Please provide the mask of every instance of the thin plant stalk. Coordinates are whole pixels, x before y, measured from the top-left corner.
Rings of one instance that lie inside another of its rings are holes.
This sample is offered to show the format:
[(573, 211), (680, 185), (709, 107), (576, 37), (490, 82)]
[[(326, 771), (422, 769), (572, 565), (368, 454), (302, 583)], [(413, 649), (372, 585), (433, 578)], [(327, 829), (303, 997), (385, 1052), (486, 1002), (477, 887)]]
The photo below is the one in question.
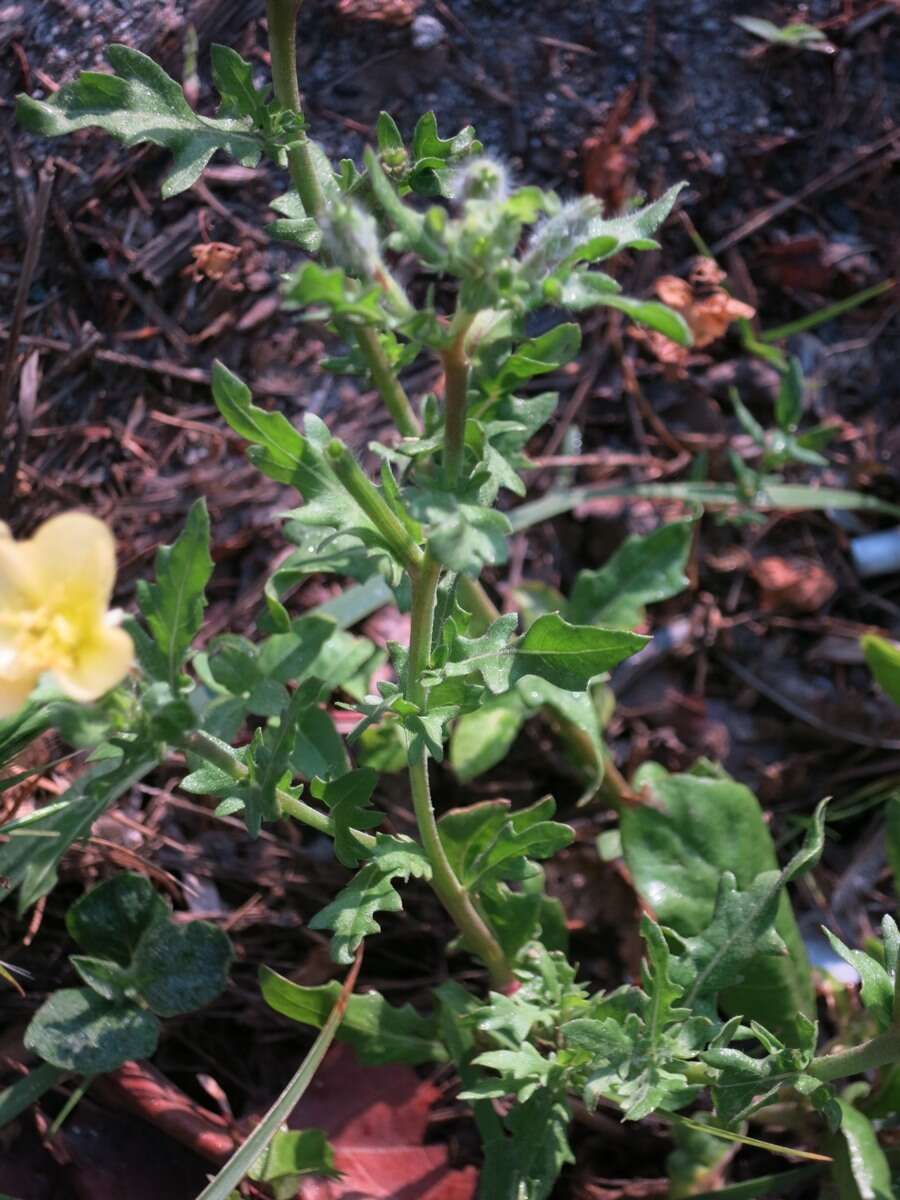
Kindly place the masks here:
[[(513, 973), (499, 944), (456, 875), (442, 845), (431, 798), (428, 771), (428, 754), (423, 742), (409, 765), (410, 787), (419, 833), (433, 870), (432, 887), (459, 929), (468, 948), (482, 959), (488, 969), (493, 985), (500, 989), (508, 989), (516, 983)], [(427, 694), (422, 678), (430, 659), (436, 597), (441, 568), (426, 550), (424, 562), (413, 583), (410, 641), (407, 669), (407, 699), (421, 707), (427, 702)]]
[(360, 968), (362, 957), (360, 952), (346, 979), (336, 1003), (315, 1041), (297, 1071), (251, 1134), (199, 1195), (196, 1200), (226, 1200), (259, 1159), (306, 1091), (334, 1039), (342, 1020)]
[[(432, 866), (434, 890), (458, 927), (468, 948), (483, 960), (495, 987), (507, 989), (515, 986), (515, 978), (502, 949), (454, 872), (440, 839), (430, 794), (427, 751), (423, 747), (410, 765), (410, 788), (420, 836)], [(413, 579), (412, 621), (406, 694), (414, 703), (424, 704), (426, 693), (421, 679), (429, 663), (437, 586), (442, 568), (427, 554), (417, 563), (409, 552), (404, 557)], [(449, 485), (456, 486), (463, 457), (468, 366), (464, 344), (472, 316), (460, 312), (454, 320), (455, 340), (444, 356), (448, 404), (444, 462)], [(300, 0), (268, 0), (269, 44), (276, 99), (302, 117), (296, 60), (295, 29)], [(381, 395), (401, 431), (409, 437), (418, 431), (418, 422), (373, 330), (358, 339)], [(327, 202), (317, 177), (309, 141), (304, 135), (287, 150), (291, 176), (306, 211), (313, 216), (322, 216)], [(378, 507), (366, 492), (366, 512), (388, 536), (392, 546), (402, 541), (396, 518), (387, 519), (380, 496), (372, 489), (379, 502)], [(344, 486), (360, 501), (364, 493), (352, 462), (337, 454), (332, 461)], [(322, 830), (329, 818), (278, 793), (283, 809)]]

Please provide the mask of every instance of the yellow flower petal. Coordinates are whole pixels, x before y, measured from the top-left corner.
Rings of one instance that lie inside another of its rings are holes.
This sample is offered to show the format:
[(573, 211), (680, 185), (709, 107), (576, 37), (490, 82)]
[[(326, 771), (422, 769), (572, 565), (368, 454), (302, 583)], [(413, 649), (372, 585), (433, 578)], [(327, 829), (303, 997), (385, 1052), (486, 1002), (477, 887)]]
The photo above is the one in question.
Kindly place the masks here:
[(8, 679), (0, 675), (0, 719), (12, 716), (21, 708), (38, 682), (39, 675), (19, 677), (14, 679)]
[(31, 590), (27, 567), (21, 555), (21, 543), (17, 543), (12, 539), (8, 526), (0, 522), (0, 610), (20, 609), (28, 604), (28, 595)]
[(96, 700), (121, 681), (131, 668), (134, 658), (134, 648), (130, 636), (122, 629), (108, 625), (100, 625), (91, 639), (78, 648), (74, 665), (66, 670), (54, 669), (53, 674), (63, 692), (72, 699), (84, 702)]
[(70, 512), (52, 518), (41, 525), (32, 538), (16, 546), (28, 574), (22, 578), (26, 586), (38, 592), (31, 597), (38, 602), (44, 602), (49, 595), (57, 595), (64, 591), (67, 603), (105, 611), (113, 589), (116, 568), (114, 539), (108, 527), (100, 520), (86, 513)]

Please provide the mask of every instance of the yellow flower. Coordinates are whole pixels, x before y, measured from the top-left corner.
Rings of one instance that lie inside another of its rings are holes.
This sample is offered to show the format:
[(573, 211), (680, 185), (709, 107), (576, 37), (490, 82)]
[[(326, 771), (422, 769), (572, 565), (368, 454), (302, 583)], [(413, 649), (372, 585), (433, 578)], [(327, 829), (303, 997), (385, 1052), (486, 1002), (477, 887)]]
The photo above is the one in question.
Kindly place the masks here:
[(47, 520), (29, 540), (14, 542), (7, 527), (0, 522), (0, 718), (13, 714), (25, 701), (42, 674), (49, 671), (64, 694), (79, 701), (95, 700), (123, 679), (132, 664), (134, 652), (130, 636), (118, 627), (119, 615), (108, 610), (115, 577), (115, 543), (105, 523), (85, 513), (70, 512)]

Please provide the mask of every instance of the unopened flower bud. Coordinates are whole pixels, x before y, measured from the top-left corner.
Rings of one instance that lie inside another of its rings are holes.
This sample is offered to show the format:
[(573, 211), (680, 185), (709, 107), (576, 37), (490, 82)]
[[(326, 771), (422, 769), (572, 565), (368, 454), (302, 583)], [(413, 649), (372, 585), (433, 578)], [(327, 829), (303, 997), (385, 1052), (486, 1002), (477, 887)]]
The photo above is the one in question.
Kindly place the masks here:
[(452, 194), (457, 201), (464, 202), (472, 200), (501, 202), (506, 199), (509, 193), (508, 173), (504, 165), (496, 160), (485, 157), (480, 157), (469, 160), (454, 174)]
[(383, 266), (379, 245), (377, 224), (373, 215), (353, 202), (339, 202), (332, 205), (327, 215), (321, 220), (323, 247), (335, 263), (353, 275), (367, 280), (373, 278)]

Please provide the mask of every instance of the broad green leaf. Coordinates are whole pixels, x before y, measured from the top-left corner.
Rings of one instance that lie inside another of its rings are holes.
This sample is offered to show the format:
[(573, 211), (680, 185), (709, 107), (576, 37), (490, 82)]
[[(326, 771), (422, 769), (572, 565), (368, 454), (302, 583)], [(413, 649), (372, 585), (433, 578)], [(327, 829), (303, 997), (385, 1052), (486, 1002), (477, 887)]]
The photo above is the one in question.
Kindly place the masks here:
[(306, 318), (313, 320), (334, 320), (354, 325), (385, 326), (388, 322), (388, 315), (381, 302), (384, 294), (379, 286), (362, 284), (352, 278), (340, 267), (323, 267), (312, 261), (307, 261), (288, 279), (283, 292), (285, 307), (304, 310)]
[(154, 923), (146, 930), (135, 951), (132, 966), (134, 985), (152, 1010), (162, 1017), (172, 1017), (203, 1007), (217, 997), (225, 987), (233, 954), (230, 941), (224, 932), (209, 922), (195, 921), (180, 925), (167, 921)]
[(604, 751), (598, 710), (590, 690), (571, 690), (559, 687), (534, 675), (528, 675), (519, 680), (515, 686), (515, 691), (533, 712), (539, 709), (549, 710), (551, 715), (561, 718), (563, 730), (568, 725), (585, 734), (593, 749), (595, 761), (587, 764), (589, 770), (598, 777), (602, 775)]
[[(248, 1178), (257, 1182), (267, 1183), (275, 1189), (276, 1200), (282, 1196), (286, 1199), (297, 1195), (297, 1184), (301, 1175), (312, 1174), (325, 1178), (338, 1179), (341, 1174), (335, 1167), (334, 1153), (323, 1130), (307, 1129), (302, 1131), (284, 1130), (277, 1132), (261, 1157), (248, 1173)], [(287, 1185), (282, 1192), (281, 1184)]]
[(128, 965), (141, 938), (151, 925), (168, 920), (169, 912), (167, 905), (146, 877), (130, 872), (122, 872), (93, 888), (71, 906), (66, 916), (66, 926), (70, 935), (88, 955), (111, 959), (123, 966)]
[(345, 745), (328, 712), (316, 705), (299, 714), (294, 727), (294, 740), (290, 755), (290, 765), (295, 773), (307, 779), (318, 777), (329, 779), (343, 775), (350, 767)]
[(417, 519), (428, 525), (427, 534), (428, 546), (435, 558), (451, 571), (477, 577), (485, 565), (500, 565), (506, 561), (509, 526), (506, 516), (501, 512), (476, 502), (470, 502), (451, 493), (434, 489), (412, 493), (407, 497), (410, 510)]
[[(350, 1043), (363, 1064), (404, 1063), (411, 1065), (446, 1061), (447, 1053), (437, 1031), (437, 1019), (417, 1013), (409, 1004), (395, 1007), (376, 991), (351, 996), (337, 1034), (337, 1040)], [(321, 1029), (333, 1008), (340, 991), (340, 984), (336, 981), (316, 987), (302, 987), (264, 966), (260, 970), (260, 987), (267, 1004), (276, 1011), (302, 1024)]]
[(213, 80), (221, 99), (219, 115), (235, 118), (249, 117), (256, 128), (263, 129), (267, 126), (267, 94), (269, 89), (258, 89), (253, 82), (253, 66), (231, 47), (215, 43), (209, 48)]
[(831, 1136), (829, 1147), (834, 1159), (831, 1170), (832, 1180), (839, 1200), (891, 1200), (895, 1194), (892, 1187), (892, 1173), (884, 1151), (880, 1145), (874, 1128), (868, 1118), (847, 1100), (837, 1100), (841, 1113), (840, 1131)]
[[(685, 1005), (712, 1008), (712, 999), (726, 989), (746, 979), (751, 970), (756, 973), (756, 954), (784, 954), (785, 946), (775, 927), (780, 901), (785, 885), (817, 862), (824, 842), (824, 814), (827, 801), (818, 806), (802, 846), (783, 869), (765, 871), (758, 875), (746, 890), (738, 891), (733, 872), (725, 871), (720, 878), (711, 921), (700, 933), (682, 940), (684, 951), (677, 960), (678, 977), (685, 979)], [(782, 1011), (776, 1014), (783, 1025), (787, 1014)]]
[(159, 1022), (154, 1015), (132, 1004), (119, 1004), (106, 1001), (89, 988), (57, 990), (36, 1012), (25, 1033), (24, 1046), (54, 1066), (86, 1075), (93, 1075), (113, 1070), (129, 1059), (143, 1059), (151, 1056), (156, 1049), (159, 1033)]
[(32, 133), (55, 137), (93, 126), (102, 128), (129, 147), (146, 141), (168, 148), (174, 155), (173, 169), (163, 183), (162, 194), (167, 198), (193, 185), (216, 150), (223, 149), (244, 165), (255, 165), (260, 155), (260, 143), (245, 121), (228, 118), (211, 119), (196, 114), (187, 103), (182, 88), (145, 54), (123, 45), (110, 45), (106, 53), (116, 74), (82, 72), (74, 81), (61, 87), (47, 102), (22, 95), (17, 100), (17, 114), (20, 124)]
[(290, 514), (294, 521), (317, 528), (330, 529), (353, 541), (360, 535), (377, 542), (375, 531), (368, 518), (340, 484), (327, 461), (324, 449), (332, 439), (327, 426), (312, 414), (307, 414), (303, 435), (279, 411), (269, 412), (253, 404), (249, 388), (219, 361), (213, 363), (212, 378), (213, 397), (223, 418), (238, 435), (251, 443), (247, 458), (263, 473), (279, 482), (290, 484), (301, 493), (306, 503)]
[(561, 291), (560, 301), (564, 306), (575, 311), (596, 307), (609, 307), (624, 313), (637, 323), (663, 335), (680, 346), (692, 346), (693, 338), (689, 325), (679, 313), (658, 301), (633, 298), (610, 291), (603, 279), (592, 272), (576, 272)]
[[(393, 167), (395, 162), (404, 163), (407, 157), (403, 138), (399, 129), (392, 116), (387, 111), (381, 111), (376, 121), (375, 130), (378, 149), (380, 154), (388, 161), (388, 165)], [(393, 152), (399, 152), (396, 158), (392, 157)]]
[(315, 253), (320, 249), (322, 237), (321, 230), (316, 220), (308, 215), (297, 192), (293, 190), (269, 202), (270, 208), (282, 215), (265, 225), (266, 232), (273, 238), (296, 245), (309, 253)]
[(159, 547), (156, 557), (154, 583), (139, 579), (137, 586), (139, 606), (164, 661), (167, 681), (174, 689), (177, 685), (180, 670), (194, 638), (201, 628), (206, 601), (205, 589), (213, 570), (213, 563), (209, 553), (210, 526), (205, 500), (200, 499), (190, 508), (184, 528), (172, 545)]
[(686, 183), (682, 182), (674, 185), (655, 201), (624, 215), (610, 219), (598, 217), (591, 220), (589, 230), (589, 239), (616, 237), (616, 247), (609, 254), (628, 248), (643, 249), (653, 245), (652, 236), (668, 217)]
[(581, 331), (579, 325), (572, 323), (563, 323), (536, 337), (519, 343), (493, 376), (479, 379), (480, 386), (489, 394), (503, 394), (515, 388), (521, 383), (537, 375), (556, 370), (577, 357), (581, 343)]
[[(738, 888), (747, 889), (759, 875), (778, 867), (773, 843), (756, 797), (744, 786), (722, 774), (696, 770), (689, 774), (669, 775), (660, 768), (639, 772), (633, 782), (637, 790), (646, 789), (648, 803), (623, 809), (620, 820), (624, 857), (637, 889), (660, 922), (685, 937), (700, 934), (711, 921), (722, 871), (733, 871)], [(720, 1000), (726, 1012), (739, 1012), (754, 1018), (787, 1037), (796, 1012), (814, 1016), (814, 997), (808, 959), (786, 895), (778, 903), (776, 929), (789, 949), (789, 957), (757, 956), (746, 966), (744, 985), (727, 987)]]
[(440, 673), (445, 677), (455, 677), (478, 673), (492, 692), (499, 694), (526, 676), (535, 676), (567, 691), (583, 690), (592, 679), (608, 670), (646, 644), (647, 638), (626, 631), (570, 624), (556, 613), (539, 617), (520, 639), (509, 640), (515, 624), (515, 615), (498, 618), (481, 638), (456, 637), (452, 651), (453, 659), (441, 666)]
[(383, 813), (369, 806), (377, 781), (376, 771), (366, 767), (361, 767), (331, 781), (315, 780), (311, 788), (314, 797), (323, 801), (329, 810), (334, 826), (334, 848), (336, 857), (342, 865), (352, 868), (358, 866), (362, 859), (368, 857), (368, 850), (360, 844), (355, 831), (376, 828), (383, 821)]
[(369, 861), (331, 903), (310, 921), (310, 929), (329, 929), (333, 931), (332, 956), (337, 963), (350, 964), (358, 948), (367, 934), (381, 931), (374, 917), (377, 912), (396, 912), (402, 910), (402, 901), (394, 886), (394, 880), (400, 878), (405, 881), (412, 877), (426, 879), (431, 877), (431, 865), (423, 849), (410, 839), (376, 834), (376, 847)]
[(448, 812), (437, 822), (442, 843), (457, 876), (466, 888), (475, 890), (487, 883), (501, 880), (520, 879), (529, 872), (527, 857), (549, 858), (573, 840), (574, 834), (570, 827), (552, 820), (556, 802), (549, 796), (524, 809), (512, 812), (507, 801), (486, 801)]
[(138, 744), (125, 755), (109, 746), (105, 747), (106, 754), (81, 774), (64, 794), (59, 802), (37, 810), (26, 818), (9, 823), (0, 830), (8, 839), (0, 848), (0, 899), (19, 887), (18, 909), (21, 914), (56, 885), (58, 862), (76, 840), (87, 835), (96, 819), (139, 780), (156, 767), (158, 760), (155, 752), (151, 754)]
[(80, 955), (72, 955), (69, 960), (84, 983), (105, 1000), (121, 1002), (126, 999), (127, 990), (131, 982), (131, 976), (125, 967), (103, 958)]
[(599, 570), (578, 572), (565, 612), (566, 619), (578, 624), (595, 624), (616, 628), (633, 629), (644, 621), (645, 605), (665, 600), (681, 592), (689, 584), (684, 572), (690, 550), (693, 522), (677, 521), (661, 527), (649, 535), (630, 537)]
[(527, 714), (527, 708), (515, 692), (508, 692), (489, 700), (471, 713), (464, 714), (457, 722), (451, 736), (449, 760), (460, 781), (467, 782), (488, 770), (504, 758), (515, 740)]
[(900, 646), (874, 634), (865, 634), (860, 640), (866, 662), (876, 682), (883, 692), (896, 704), (900, 705)]
[(885, 965), (864, 951), (851, 949), (826, 928), (822, 928), (834, 951), (855, 969), (861, 980), (861, 998), (865, 1007), (874, 1012), (880, 1032), (890, 1028), (893, 1022), (897, 946), (898, 942), (898, 929), (892, 918), (886, 915), (883, 920), (882, 926), (886, 951), (890, 947), (892, 951), (887, 953)]
[(419, 118), (414, 129), (412, 139), (412, 154), (415, 161), (431, 158), (436, 158), (444, 162), (449, 162), (465, 154), (480, 152), (481, 144), (475, 140), (473, 126), (466, 126), (451, 138), (445, 139), (440, 137), (434, 112), (429, 110)]

